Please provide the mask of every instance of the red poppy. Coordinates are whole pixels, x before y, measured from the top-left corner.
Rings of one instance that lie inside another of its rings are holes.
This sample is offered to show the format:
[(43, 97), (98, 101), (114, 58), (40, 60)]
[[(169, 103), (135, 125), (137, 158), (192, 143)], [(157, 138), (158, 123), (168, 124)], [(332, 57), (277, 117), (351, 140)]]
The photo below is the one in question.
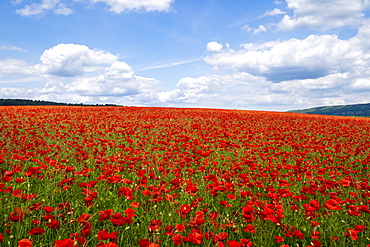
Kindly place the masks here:
[(196, 244), (200, 244), (198, 245), (202, 244), (203, 240), (203, 235), (197, 232), (193, 232), (188, 234), (188, 237), (182, 237), (182, 240), (185, 242), (190, 242)]
[(69, 239), (60, 239), (62, 240), (58, 240), (53, 243), (53, 247), (74, 247), (75, 240)]
[(312, 226), (312, 227), (316, 227), (320, 225), (320, 223), (315, 221), (310, 221), (310, 222)]
[(100, 222), (104, 220), (110, 220), (112, 213), (113, 215), (113, 211), (112, 209), (109, 209), (105, 210), (99, 211), (99, 215), (100, 217), (98, 221)]
[(128, 223), (131, 224), (132, 224), (133, 221), (132, 220), (130, 217), (126, 217), (122, 216), (123, 215), (119, 212), (115, 214), (114, 214), (110, 220), (113, 225), (116, 226), (122, 226)]
[(111, 233), (109, 233), (104, 230), (100, 230), (98, 233), (98, 239), (101, 240), (106, 240), (108, 239), (113, 240), (118, 238), (118, 233), (119, 232), (115, 231)]
[(358, 235), (358, 231), (354, 229), (347, 229), (348, 234), (352, 240), (357, 241), (359, 237)]
[(279, 243), (283, 242), (284, 240), (284, 238), (280, 236), (274, 236), (275, 240), (274, 242)]
[(135, 217), (136, 216), (135, 211), (134, 209), (130, 208), (129, 208), (124, 211), (127, 216), (131, 218)]
[(150, 242), (148, 239), (142, 239), (137, 243), (141, 246), (139, 247), (145, 247), (149, 246)]
[[(222, 233), (216, 234), (214, 236), (213, 243), (216, 243), (220, 241), (226, 240), (227, 236), (228, 238), (228, 233), (226, 232), (220, 232)], [(221, 245), (223, 245), (222, 243)]]
[(311, 231), (311, 238), (316, 239), (320, 239), (320, 232), (316, 231)]
[(364, 225), (356, 225), (354, 226), (355, 230), (356, 230), (360, 232), (364, 231), (366, 228), (366, 226)]
[(49, 206), (44, 207), (42, 208), (46, 213), (50, 213), (54, 211), (54, 208)]
[(119, 246), (115, 243), (109, 242), (109, 243), (101, 245), (98, 246), (100, 247), (117, 247)]
[(177, 234), (173, 236), (172, 239), (173, 243), (177, 246), (181, 246), (182, 240), (182, 238), (180, 234)]
[(92, 216), (89, 214), (83, 214), (79, 217), (78, 218), (78, 222), (82, 224), (86, 223), (90, 220)]
[(23, 239), (18, 242), (18, 247), (31, 247), (33, 246), (32, 241), (31, 241), (28, 239)]
[(25, 213), (23, 212), (21, 207), (18, 207), (14, 209), (14, 212), (9, 214), (9, 220), (14, 222), (21, 221), (22, 221), (25, 215)]
[(338, 201), (333, 199), (331, 199), (327, 200), (324, 204), (325, 208), (331, 210), (339, 210), (343, 209), (339, 206), (339, 202)]
[(33, 236), (37, 235), (41, 235), (41, 234), (45, 233), (45, 230), (41, 228), (32, 228), (29, 232), (28, 231), (29, 235)]
[(183, 232), (184, 231), (186, 227), (184, 225), (180, 224), (176, 224), (176, 231), (179, 232)]
[(322, 245), (323, 244), (319, 241), (317, 240), (313, 240), (311, 241), (313, 245), (313, 247), (321, 247)]
[(181, 215), (182, 218), (186, 218), (188, 214), (189, 214), (191, 210), (191, 206), (187, 204), (182, 205), (180, 208), (181, 209), (176, 212)]
[(232, 241), (226, 241), (227, 246), (230, 247), (241, 247), (242, 245), (242, 244), (234, 240), (230, 240)]
[(52, 219), (50, 223), (47, 223), (45, 224), (48, 228), (58, 230), (60, 226), (60, 221), (53, 219)]
[(253, 225), (249, 224), (247, 224), (246, 228), (242, 230), (245, 232), (257, 233), (256, 232), (256, 231)]
[(139, 202), (135, 202), (135, 201), (131, 203), (130, 206), (134, 208), (138, 208), (140, 204)]

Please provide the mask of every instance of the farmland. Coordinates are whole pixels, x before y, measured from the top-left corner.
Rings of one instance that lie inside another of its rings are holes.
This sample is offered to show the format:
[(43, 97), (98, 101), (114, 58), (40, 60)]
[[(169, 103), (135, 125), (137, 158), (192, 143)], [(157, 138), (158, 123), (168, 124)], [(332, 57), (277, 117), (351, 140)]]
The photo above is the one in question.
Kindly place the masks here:
[(229, 110), (128, 107), (11, 106), (0, 109), (0, 246), (151, 246), (267, 246), (370, 246), (370, 119), (364, 118), (323, 116), (287, 113)]

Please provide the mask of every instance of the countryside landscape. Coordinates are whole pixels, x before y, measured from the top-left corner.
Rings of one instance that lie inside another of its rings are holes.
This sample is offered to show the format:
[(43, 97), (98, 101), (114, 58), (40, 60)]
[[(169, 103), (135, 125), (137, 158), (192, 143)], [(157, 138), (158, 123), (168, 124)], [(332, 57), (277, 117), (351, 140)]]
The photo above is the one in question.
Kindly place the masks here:
[(370, 247), (370, 0), (232, 0), (0, 0), (0, 247), (311, 247)]
[(370, 152), (370, 118), (328, 116), (296, 113), (209, 109), (135, 107), (39, 106), (1, 106), (0, 141), (1, 180), (0, 184), (2, 221), (0, 235), (2, 246), (193, 246), (370, 246), (369, 232), (370, 198), (369, 170)]

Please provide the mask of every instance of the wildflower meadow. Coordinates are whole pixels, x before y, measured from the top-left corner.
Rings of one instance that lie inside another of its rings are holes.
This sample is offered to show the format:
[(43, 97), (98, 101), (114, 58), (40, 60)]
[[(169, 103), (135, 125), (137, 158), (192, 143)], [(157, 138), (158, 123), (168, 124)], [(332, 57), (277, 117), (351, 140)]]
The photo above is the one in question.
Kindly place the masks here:
[(340, 117), (274, 112), (210, 109), (130, 107), (38, 106), (9, 106), (0, 108), (0, 246), (41, 247), (103, 246), (108, 247), (208, 246), (225, 247), (254, 246), (258, 247), (343, 246), (370, 247), (370, 118)]

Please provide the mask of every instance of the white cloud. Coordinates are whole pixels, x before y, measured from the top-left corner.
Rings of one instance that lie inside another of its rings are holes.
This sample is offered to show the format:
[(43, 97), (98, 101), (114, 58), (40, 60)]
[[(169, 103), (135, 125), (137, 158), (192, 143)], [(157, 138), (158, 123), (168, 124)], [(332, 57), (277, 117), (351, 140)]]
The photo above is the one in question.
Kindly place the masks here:
[(352, 88), (357, 91), (357, 90), (362, 91), (370, 91), (370, 76), (367, 78), (361, 78), (354, 81), (352, 85), (351, 83), (351, 88)]
[[(135, 11), (162, 11), (167, 12), (171, 10), (171, 5), (175, 0), (87, 0), (93, 4), (100, 2), (106, 4), (109, 8), (110, 11), (119, 14), (124, 12)], [(61, 0), (40, 0), (41, 2), (37, 3), (33, 3), (16, 10), (16, 14), (17, 13), (23, 16), (28, 16), (44, 14), (49, 11), (51, 11), (55, 14), (60, 15), (69, 15), (74, 11), (65, 4), (66, 3), (61, 3)], [(22, 0), (16, 0), (12, 2), (15, 5), (20, 5), (22, 2)], [(74, 1), (69, 0), (69, 4)], [(73, 0), (76, 1), (82, 1), (80, 0)]]
[(21, 48), (16, 46), (10, 46), (0, 45), (0, 50), (12, 50), (21, 51), (25, 51)]
[(207, 43), (207, 51), (210, 52), (219, 52), (223, 49), (223, 45), (217, 42), (211, 42)]
[(311, 35), (304, 39), (293, 39), (277, 42), (269, 42), (258, 45), (254, 44), (246, 44), (242, 45), (243, 49), (236, 51), (231, 49), (223, 52), (211, 55), (205, 58), (206, 62), (219, 68), (230, 68), (259, 76), (263, 76), (272, 81), (278, 81), (300, 79), (313, 79), (325, 76), (329, 74), (333, 71), (347, 72), (370, 67), (370, 58), (368, 41), (370, 37), (370, 33), (368, 30), (368, 24), (364, 24), (360, 29), (357, 35), (349, 40), (342, 40), (334, 35)]
[(40, 59), (42, 63), (38, 65), (39, 70), (43, 73), (48, 74), (52, 74), (58, 76), (72, 77), (76, 76), (80, 76), (87, 72), (92, 72), (98, 70), (101, 65), (107, 64), (111, 64), (119, 58), (117, 56), (105, 51), (99, 50), (90, 50), (87, 46), (74, 44), (59, 44), (45, 51), (42, 55)]
[(266, 11), (264, 15), (263, 15), (260, 17), (271, 16), (279, 15), (287, 13), (279, 9), (275, 8), (275, 9), (270, 11)]
[(188, 107), (191, 106), (217, 108), (225, 108), (226, 105), (229, 108), (235, 108), (262, 109), (267, 106), (273, 106), (277, 108), (283, 105), (290, 103), (286, 97), (277, 93), (269, 92), (268, 88), (272, 83), (268, 82), (262, 77), (253, 76), (247, 73), (242, 72), (233, 74), (203, 76), (196, 78), (187, 77), (180, 80), (176, 89), (159, 93), (159, 99), (164, 105)]
[(171, 4), (175, 1), (173, 0), (89, 0), (93, 3), (101, 2), (106, 4), (110, 8), (109, 10), (115, 13), (119, 14), (123, 12), (132, 11), (138, 11), (142, 10), (147, 11), (163, 11), (168, 12), (171, 8)]
[[(58, 14), (67, 15), (71, 14), (73, 11), (65, 6), (65, 4), (61, 4), (59, 0), (42, 0), (41, 3), (33, 3), (29, 5), (27, 5), (22, 8), (17, 10), (16, 13), (21, 14), (19, 15), (25, 16), (38, 15), (46, 13), (46, 11), (53, 10), (54, 14)], [(22, 3), (19, 1), (17, 1), (17, 5), (18, 4)]]
[(174, 90), (160, 91), (161, 82), (155, 79), (137, 76), (132, 67), (123, 61), (119, 61), (119, 57), (106, 51), (90, 49), (86, 46), (74, 44), (59, 44), (47, 50), (41, 55), (39, 64), (31, 65), (22, 60), (14, 59), (0, 60), (0, 82), (11, 77), (15, 80), (24, 78), (37, 77), (45, 82), (45, 86), (31, 87), (18, 88), (0, 87), (0, 97), (27, 98), (66, 102), (101, 103), (110, 103), (128, 105), (144, 105), (190, 107), (200, 107), (284, 110), (310, 107), (331, 104), (363, 103), (369, 100), (370, 80), (370, 20), (363, 22), (355, 36), (347, 40), (340, 39), (335, 35), (311, 35), (303, 39), (280, 40), (261, 43), (252, 43), (242, 44), (238, 50), (233, 50), (227, 45), (222, 45), (214, 41), (207, 44), (207, 51), (214, 51), (205, 58), (206, 63), (220, 68), (219, 74), (201, 76), (196, 78), (188, 77), (179, 80)]
[(59, 4), (57, 8), (54, 11), (53, 9), (54, 14), (61, 15), (68, 15), (72, 13), (73, 11), (73, 10), (65, 6), (67, 5), (64, 4)]
[(5, 78), (9, 77), (13, 78), (18, 77), (22, 77), (34, 75), (36, 71), (35, 71), (34, 67), (27, 64), (24, 60), (16, 59), (6, 59), (4, 60), (0, 60), (0, 78)]
[(267, 30), (267, 28), (263, 25), (259, 25), (259, 27), (254, 29), (254, 28), (249, 27), (248, 25), (244, 25), (242, 28), (242, 30), (249, 32), (252, 31), (254, 35), (262, 32), (266, 32)]
[(27, 98), (69, 102), (111, 103), (130, 105), (141, 105), (157, 101), (158, 97), (158, 86), (162, 83), (157, 80), (152, 78), (147, 78), (135, 75), (134, 71), (127, 63), (118, 60), (118, 57), (108, 52), (99, 50), (93, 50), (86, 46), (74, 44), (59, 44), (45, 51), (40, 58), (41, 63), (34, 65), (29, 65), (25, 61), (14, 59), (0, 60), (0, 81), (9, 82), (8, 78), (13, 78), (12, 81), (20, 81), (20, 78), (29, 77), (30, 86), (35, 79), (30, 76), (37, 77), (39, 81), (43, 81), (47, 83), (42, 87), (24, 88), (18, 88), (4, 87), (0, 88), (0, 97), (7, 98)]
[(279, 30), (292, 30), (298, 28), (309, 28), (321, 30), (325, 30), (347, 26), (357, 26), (363, 21), (364, 17), (363, 11), (369, 7), (367, 1), (359, 0), (286, 0), (289, 9), (293, 10), (293, 16), (285, 15), (281, 21), (277, 26)]

